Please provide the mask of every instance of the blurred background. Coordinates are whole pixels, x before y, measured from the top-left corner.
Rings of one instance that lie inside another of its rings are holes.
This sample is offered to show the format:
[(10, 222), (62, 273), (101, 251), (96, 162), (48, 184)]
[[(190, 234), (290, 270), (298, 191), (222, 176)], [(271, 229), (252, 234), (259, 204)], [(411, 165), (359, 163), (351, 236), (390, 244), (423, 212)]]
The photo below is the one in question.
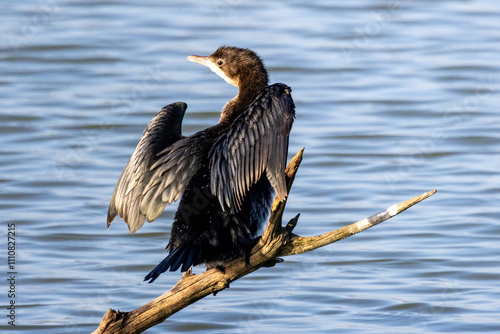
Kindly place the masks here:
[[(42, 0), (3, 3), (0, 25), (0, 203), (3, 241), (7, 240), (8, 224), (16, 224), (16, 333), (88, 333), (96, 329), (108, 307), (129, 312), (169, 290), (180, 277), (180, 273), (166, 273), (152, 285), (141, 280), (164, 256), (176, 205), (167, 208), (160, 218), (132, 235), (120, 219), (106, 231), (107, 207), (116, 182), (150, 119), (166, 104), (184, 100), (188, 105), (182, 131), (188, 135), (217, 123), (222, 106), (238, 92), (206, 68), (185, 60), (190, 54), (207, 55), (223, 44), (252, 48), (265, 60), (272, 82), (283, 82), (292, 87), (297, 116), (291, 136), (289, 157), (305, 146), (304, 160), (290, 195), (285, 220), (302, 213), (295, 233), (306, 236), (324, 233), (356, 221), (429, 190), (438, 189), (437, 194), (391, 220), (351, 238), (307, 254), (285, 258), (285, 262), (240, 279), (218, 295), (205, 298), (147, 332), (224, 333), (497, 333), (500, 329), (500, 259), (499, 192), (500, 143), (499, 106), (500, 3), (492, 1), (442, 1), (412, 0), (247, 2), (239, 0), (189, 1)], [(8, 268), (5, 260), (3, 268), (1, 329), (8, 331)]]

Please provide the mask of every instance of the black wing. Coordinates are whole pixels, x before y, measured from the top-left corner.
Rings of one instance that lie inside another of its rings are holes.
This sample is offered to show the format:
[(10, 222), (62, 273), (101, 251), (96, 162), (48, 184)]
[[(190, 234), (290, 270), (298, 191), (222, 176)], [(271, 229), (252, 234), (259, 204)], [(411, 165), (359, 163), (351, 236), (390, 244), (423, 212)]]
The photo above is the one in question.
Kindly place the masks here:
[(229, 131), (220, 136), (210, 154), (211, 180), (211, 192), (217, 196), (224, 210), (233, 213), (239, 211), (245, 195), (249, 188), (258, 181), (265, 172), (278, 197), (282, 200), (286, 198), (287, 192), (284, 170), (285, 170), (290, 132), (295, 114), (293, 101), (290, 94), (292, 89), (282, 83), (266, 87), (252, 103), (234, 122)]
[(177, 102), (164, 107), (153, 119), (146, 128), (136, 148), (123, 171), (116, 186), (109, 205), (107, 222), (108, 228), (117, 214), (122, 217), (129, 227), (130, 233), (133, 233), (141, 227), (144, 223), (146, 218), (150, 221), (155, 219), (161, 212), (165, 206), (171, 202), (166, 201), (162, 203), (161, 211), (157, 213), (158, 207), (154, 213), (149, 211), (149, 207), (145, 207), (143, 203), (146, 196), (145, 192), (148, 188), (150, 181), (155, 177), (156, 173), (152, 168), (156, 162), (160, 159), (158, 155), (167, 148), (179, 141), (183, 138), (181, 134), (181, 125), (187, 105), (182, 102)]
[(145, 215), (147, 220), (151, 222), (159, 216), (167, 204), (177, 201), (184, 192), (194, 174), (199, 170), (212, 142), (210, 139), (209, 131), (205, 130), (179, 140), (158, 154), (158, 159), (150, 168), (151, 172), (149, 181), (143, 189), (140, 208), (141, 214)]

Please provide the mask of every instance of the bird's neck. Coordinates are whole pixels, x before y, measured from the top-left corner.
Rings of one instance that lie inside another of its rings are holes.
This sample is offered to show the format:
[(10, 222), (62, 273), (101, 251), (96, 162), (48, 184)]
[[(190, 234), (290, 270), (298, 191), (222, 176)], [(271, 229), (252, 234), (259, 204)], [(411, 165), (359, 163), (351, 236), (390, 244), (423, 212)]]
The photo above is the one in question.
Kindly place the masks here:
[(219, 123), (224, 123), (231, 124), (251, 103), (262, 89), (266, 87), (268, 83), (267, 76), (258, 79), (246, 80), (239, 85), (239, 91), (238, 95), (225, 104), (223, 109)]

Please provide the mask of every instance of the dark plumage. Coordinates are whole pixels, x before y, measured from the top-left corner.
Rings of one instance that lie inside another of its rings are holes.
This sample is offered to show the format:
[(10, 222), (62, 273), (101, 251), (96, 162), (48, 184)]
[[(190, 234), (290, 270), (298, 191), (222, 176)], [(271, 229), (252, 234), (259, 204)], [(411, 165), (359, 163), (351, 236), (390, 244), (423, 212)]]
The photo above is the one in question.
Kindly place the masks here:
[(144, 278), (153, 282), (159, 275), (167, 270), (174, 271), (180, 268), (184, 272), (194, 265), (206, 263), (207, 268), (223, 266), (228, 261), (244, 255), (255, 242), (256, 234), (266, 221), (275, 192), (281, 200), (287, 196), (284, 171), (287, 155), (289, 134), (295, 114), (290, 88), (283, 84), (268, 85), (267, 72), (259, 57), (251, 50), (223, 46), (207, 57), (191, 56), (187, 59), (203, 64), (230, 83), (239, 88), (239, 94), (225, 105), (218, 124), (187, 137), (181, 135), (181, 124), (187, 105), (182, 102), (173, 103), (163, 108), (149, 124), (124, 170), (115, 189), (108, 211), (108, 227), (117, 214), (124, 219), (132, 234), (143, 225), (146, 219), (150, 222), (156, 219), (167, 205), (181, 198), (172, 228), (171, 237), (167, 247), (169, 255)]

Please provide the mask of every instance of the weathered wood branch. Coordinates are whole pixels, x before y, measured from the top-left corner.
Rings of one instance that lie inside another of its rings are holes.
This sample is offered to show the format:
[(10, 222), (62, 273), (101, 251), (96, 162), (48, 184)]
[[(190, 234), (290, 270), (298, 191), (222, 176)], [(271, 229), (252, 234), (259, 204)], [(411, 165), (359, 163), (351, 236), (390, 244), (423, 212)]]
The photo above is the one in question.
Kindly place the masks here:
[(327, 245), (346, 238), (363, 231), (389, 219), (402, 212), (414, 205), (434, 194), (437, 190), (433, 190), (401, 203), (394, 205), (383, 211), (357, 222), (339, 229), (318, 236), (310, 237), (303, 237), (297, 236), (289, 240), (287, 244), (280, 248), (278, 256), (283, 256), (294, 255), (304, 253)]
[[(250, 265), (246, 264), (244, 259), (237, 259), (226, 266), (224, 273), (216, 269), (209, 270), (197, 275), (187, 272), (171, 290), (145, 305), (129, 312), (122, 312), (109, 309), (99, 326), (93, 333), (97, 334), (112, 333), (140, 333), (151, 327), (164, 321), (169, 317), (189, 305), (208, 295), (216, 293), (228, 287), (230, 283), (263, 267), (272, 266), (279, 261), (277, 256), (286, 256), (304, 253), (346, 238), (378, 224), (396, 215), (417, 203), (427, 198), (437, 191), (433, 190), (407, 201), (394, 205), (375, 215), (334, 231), (313, 237), (301, 237), (293, 234), (292, 232), (298, 220), (299, 214), (284, 227), (282, 225), (282, 216), (287, 200), (281, 202), (275, 199), (267, 226), (257, 245), (253, 248), (250, 257)], [(303, 148), (290, 162), (286, 170), (288, 191), (289, 193), (302, 158)]]

